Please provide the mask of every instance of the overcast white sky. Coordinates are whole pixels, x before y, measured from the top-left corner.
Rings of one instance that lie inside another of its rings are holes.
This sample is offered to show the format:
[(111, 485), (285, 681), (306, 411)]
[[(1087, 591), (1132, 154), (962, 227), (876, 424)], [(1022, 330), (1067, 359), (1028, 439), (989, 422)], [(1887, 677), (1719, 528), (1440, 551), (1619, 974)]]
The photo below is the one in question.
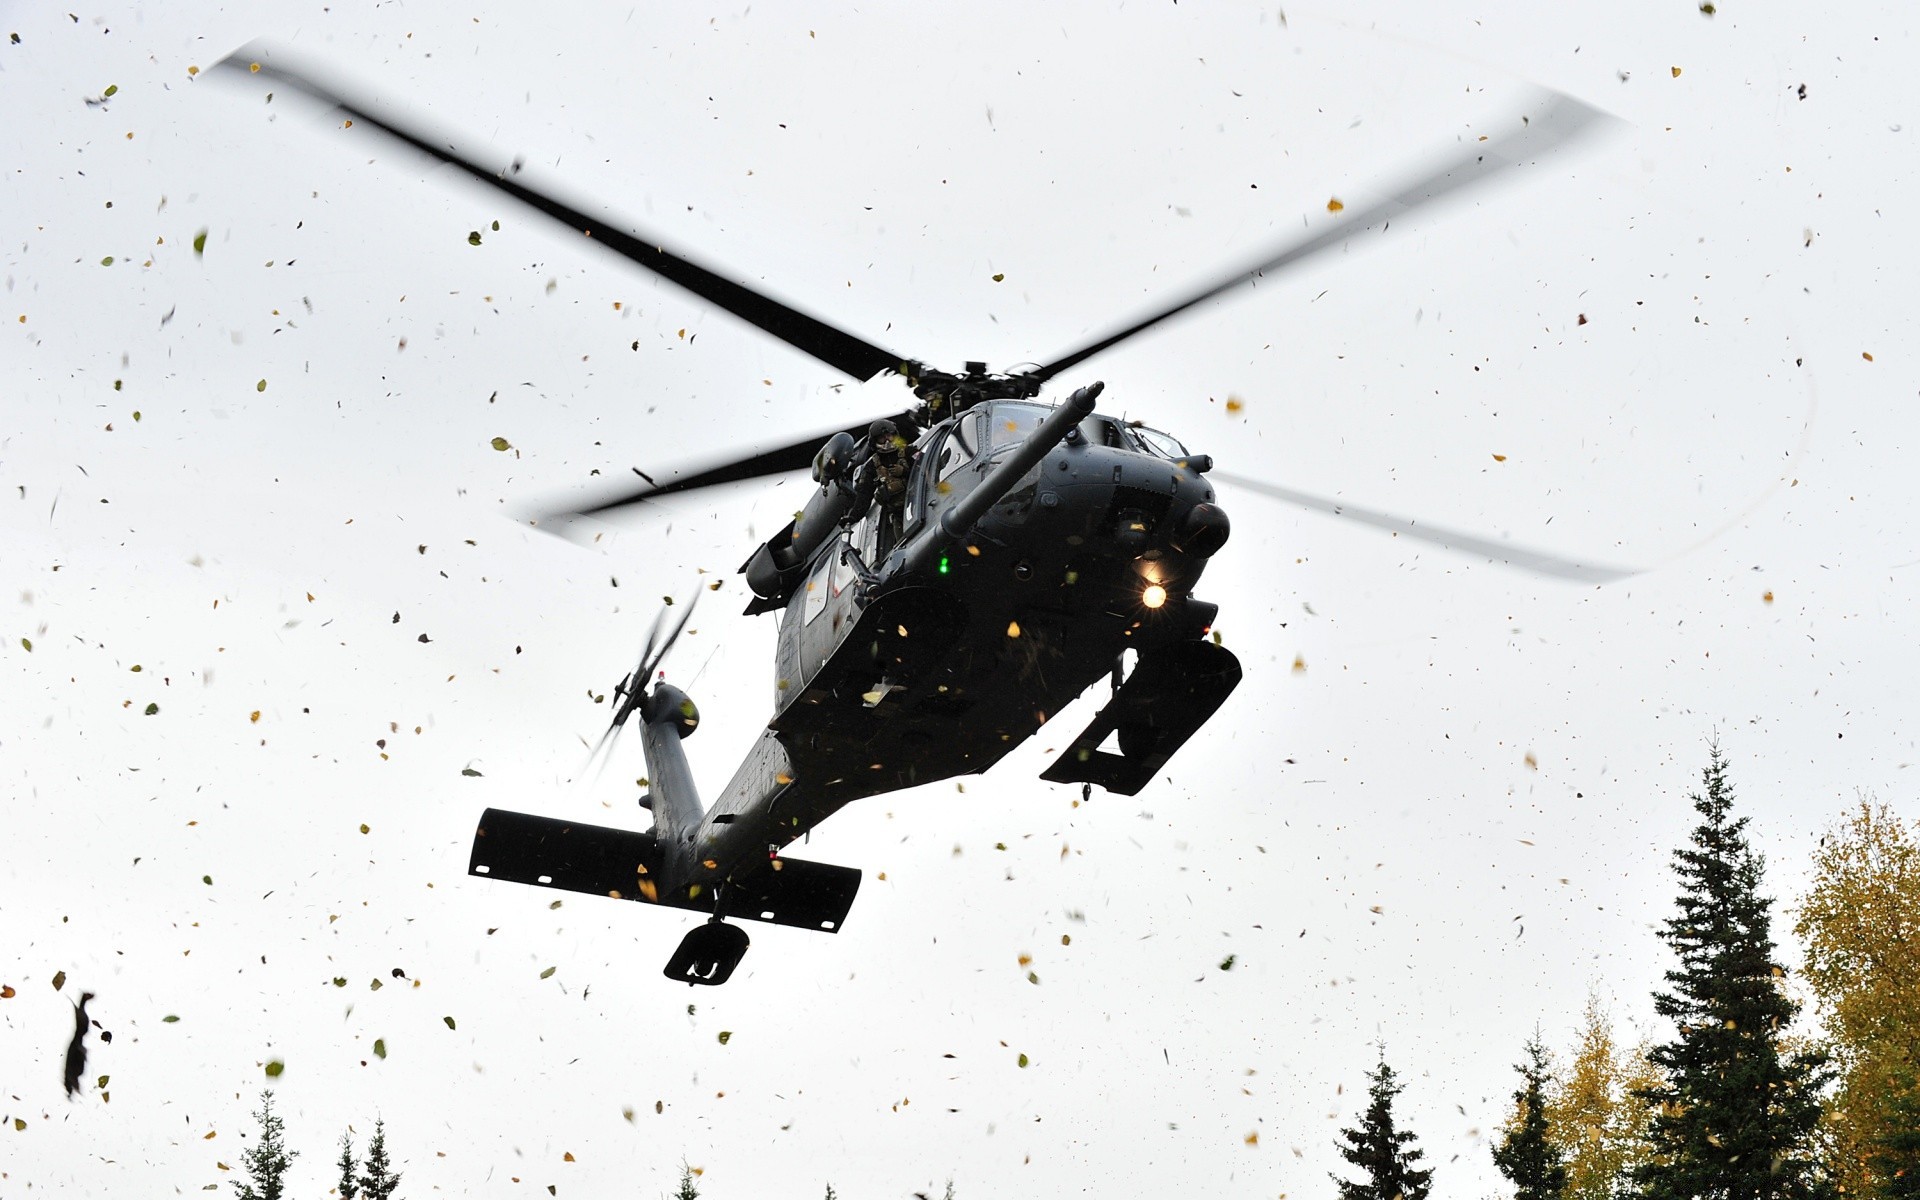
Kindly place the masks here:
[[(1444, 1199), (1485, 1196), (1499, 1184), (1487, 1154), (1529, 1030), (1564, 1048), (1590, 992), (1647, 1034), (1691, 790), (1716, 732), (1783, 905), (1816, 838), (1864, 788), (1911, 815), (1920, 551), (1912, 285), (1917, 51), (1902, 7), (1635, 4), (1580, 19), (1553, 5), (1016, 5), (785, 6), (192, 4), (7, 10), (0, 45), (0, 339), (0, 847), (0, 1109), (0, 1191), (13, 1195), (225, 1191), (273, 1058), (303, 1195), (324, 1195), (338, 1132), (384, 1115), (411, 1194), (665, 1195), (684, 1157), (712, 1198), (937, 1193), (1321, 1195), (1382, 1040)], [(602, 481), (837, 426), (896, 405), (413, 155), (253, 82), (192, 76), (255, 37), (292, 49), (385, 103), (862, 335), (932, 363), (1043, 361), (1456, 142), (1512, 127), (1533, 84), (1558, 87), (1621, 118), (1611, 135), (1528, 175), (1216, 303), (1067, 374), (1239, 473), (1648, 572), (1600, 590), (1539, 580), (1222, 489), (1236, 532), (1202, 587), (1248, 674), (1235, 698), (1140, 797), (1078, 797), (1034, 777), (1093, 711), (1078, 705), (988, 776), (865, 802), (831, 820), (803, 853), (868, 872), (844, 934), (764, 928), (732, 984), (684, 991), (658, 976), (688, 918), (465, 878), (473, 821), (487, 804), (632, 825), (638, 754), (581, 783), (586, 747), (663, 594), (723, 577), (668, 667), (703, 707), (694, 771), (715, 790), (769, 713), (771, 619), (746, 620), (734, 566), (803, 499), (803, 479), (663, 502), (578, 547), (513, 518)], [(113, 1097), (60, 1095), (70, 998), (84, 986), (114, 1041), (93, 1055)]]

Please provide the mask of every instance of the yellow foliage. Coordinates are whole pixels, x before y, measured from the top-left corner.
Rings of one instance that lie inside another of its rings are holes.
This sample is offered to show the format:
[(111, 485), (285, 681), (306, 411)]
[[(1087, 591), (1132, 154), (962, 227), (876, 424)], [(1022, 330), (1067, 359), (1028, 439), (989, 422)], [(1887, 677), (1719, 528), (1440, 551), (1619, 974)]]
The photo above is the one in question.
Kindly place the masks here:
[(1843, 1194), (1877, 1194), (1884, 1182), (1873, 1177), (1869, 1158), (1899, 1128), (1896, 1102), (1913, 1089), (1913, 1066), (1920, 1061), (1920, 914), (1920, 833), (1884, 806), (1862, 801), (1845, 824), (1823, 837), (1813, 857), (1813, 879), (1794, 928), (1806, 947), (1805, 978), (1817, 999), (1840, 1084), (1827, 1109), (1823, 1138)]
[(1658, 1084), (1660, 1076), (1641, 1048), (1622, 1049), (1616, 1044), (1609, 1017), (1597, 1000), (1589, 1000), (1570, 1068), (1556, 1080), (1547, 1098), (1548, 1139), (1562, 1151), (1569, 1174), (1564, 1200), (1612, 1200), (1618, 1180), (1647, 1156), (1646, 1132), (1650, 1110), (1632, 1092)]

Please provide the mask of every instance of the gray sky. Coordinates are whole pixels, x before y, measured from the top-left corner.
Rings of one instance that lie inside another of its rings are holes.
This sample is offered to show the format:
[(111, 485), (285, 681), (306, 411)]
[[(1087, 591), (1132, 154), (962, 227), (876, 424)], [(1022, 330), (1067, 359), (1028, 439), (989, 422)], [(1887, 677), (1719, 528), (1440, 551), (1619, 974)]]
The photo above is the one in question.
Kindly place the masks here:
[[(1529, 1030), (1564, 1048), (1590, 993), (1647, 1034), (1691, 790), (1717, 733), (1776, 896), (1792, 900), (1811, 844), (1863, 788), (1911, 814), (1920, 532), (1911, 293), (1915, 45), (1903, 9), (1637, 3), (1584, 21), (1553, 5), (1288, 7), (1088, 4), (783, 7), (178, 5), (8, 12), (0, 54), (2, 232), (0, 760), (6, 833), (0, 860), (0, 1100), (0, 1190), (21, 1195), (225, 1190), (272, 1058), (306, 1196), (324, 1194), (339, 1130), (385, 1116), (412, 1194), (666, 1194), (684, 1156), (711, 1197), (957, 1194), (1321, 1194), (1380, 1041), (1408, 1084), (1400, 1112), (1436, 1167), (1437, 1197), (1483, 1197), (1499, 1182), (1487, 1155)], [(722, 578), (667, 666), (703, 705), (694, 772), (714, 790), (770, 712), (772, 619), (747, 620), (734, 567), (804, 499), (803, 479), (666, 501), (567, 543), (513, 519), (611, 480), (849, 422), (896, 405), (411, 154), (252, 81), (192, 76), (254, 37), (291, 49), (392, 107), (872, 340), (934, 363), (1044, 361), (1453, 144), (1510, 128), (1545, 83), (1617, 115), (1607, 138), (1137, 339), (1067, 375), (1242, 474), (1648, 573), (1599, 590), (1540, 580), (1222, 488), (1236, 533), (1202, 587), (1248, 679), (1219, 715), (1138, 798), (1079, 795), (1034, 778), (1094, 708), (1077, 704), (988, 776), (867, 801), (833, 818), (801, 853), (868, 872), (844, 934), (766, 928), (729, 986), (682, 991), (658, 976), (687, 918), (465, 879), (467, 839), (486, 804), (636, 826), (637, 746), (597, 781), (579, 779), (604, 706), (665, 594)], [(94, 1049), (113, 1100), (58, 1091), (70, 996), (85, 986), (114, 1042)]]

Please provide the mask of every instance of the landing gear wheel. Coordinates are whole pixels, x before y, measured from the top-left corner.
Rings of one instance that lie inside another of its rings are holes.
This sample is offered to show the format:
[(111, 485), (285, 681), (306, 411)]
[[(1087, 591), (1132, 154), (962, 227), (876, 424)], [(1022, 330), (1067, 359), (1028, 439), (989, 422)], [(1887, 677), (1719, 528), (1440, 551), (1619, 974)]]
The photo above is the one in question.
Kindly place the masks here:
[(724, 923), (718, 916), (689, 931), (663, 971), (667, 978), (693, 985), (717, 986), (726, 982), (749, 948), (750, 940), (744, 929)]

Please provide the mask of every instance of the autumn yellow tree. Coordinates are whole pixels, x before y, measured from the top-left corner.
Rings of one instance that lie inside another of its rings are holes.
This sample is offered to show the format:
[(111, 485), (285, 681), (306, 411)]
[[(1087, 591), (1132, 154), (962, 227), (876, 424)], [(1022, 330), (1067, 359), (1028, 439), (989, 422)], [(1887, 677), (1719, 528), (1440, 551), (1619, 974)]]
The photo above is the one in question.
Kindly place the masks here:
[(1833, 1059), (1841, 1073), (1840, 1089), (1829, 1106), (1826, 1130), (1828, 1168), (1845, 1196), (1874, 1197), (1914, 1194), (1920, 1173), (1911, 1135), (1920, 1104), (1920, 892), (1920, 832), (1882, 805), (1863, 800), (1845, 823), (1822, 838), (1813, 860), (1813, 879), (1794, 928), (1806, 947), (1805, 978), (1817, 999)]
[(1560, 1150), (1567, 1172), (1564, 1200), (1611, 1200), (1633, 1167), (1645, 1158), (1648, 1109), (1633, 1093), (1657, 1083), (1657, 1073), (1639, 1048), (1621, 1048), (1616, 1042), (1609, 1017), (1598, 999), (1589, 999), (1570, 1065), (1555, 1081), (1546, 1098), (1547, 1138)]

